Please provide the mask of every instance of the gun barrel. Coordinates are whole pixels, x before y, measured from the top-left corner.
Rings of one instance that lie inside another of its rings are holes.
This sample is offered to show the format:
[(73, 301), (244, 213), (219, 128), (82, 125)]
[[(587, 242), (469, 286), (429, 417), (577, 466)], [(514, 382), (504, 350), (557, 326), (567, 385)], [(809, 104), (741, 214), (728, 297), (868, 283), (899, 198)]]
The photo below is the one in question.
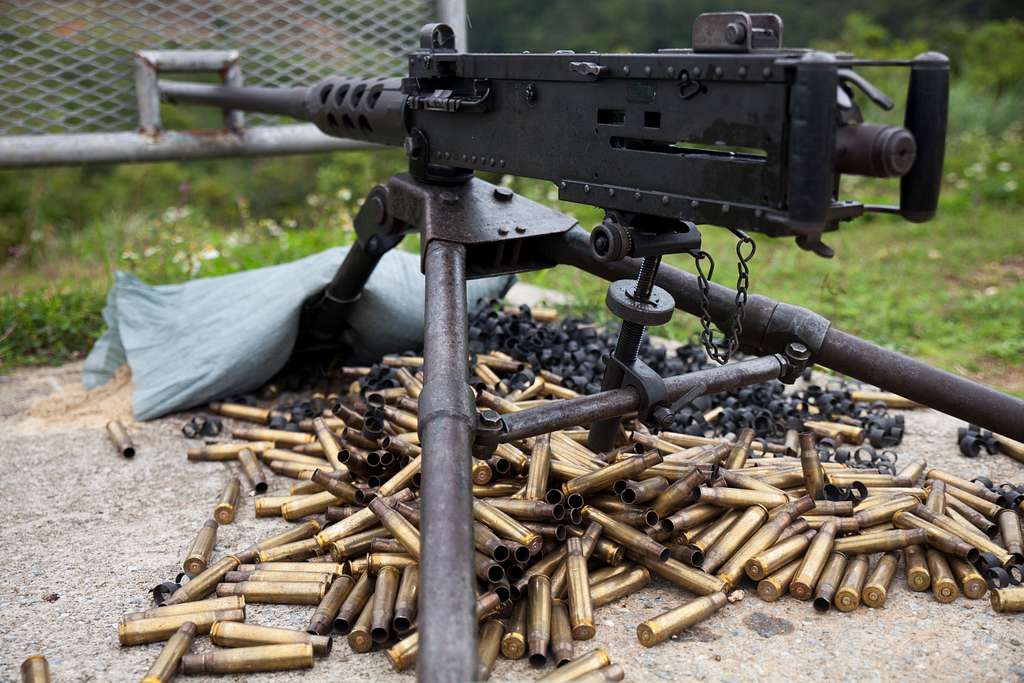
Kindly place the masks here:
[(161, 80), (159, 84), (161, 98), (168, 103), (177, 104), (193, 104), (290, 117), (305, 121), (312, 120), (306, 105), (309, 88), (234, 87)]

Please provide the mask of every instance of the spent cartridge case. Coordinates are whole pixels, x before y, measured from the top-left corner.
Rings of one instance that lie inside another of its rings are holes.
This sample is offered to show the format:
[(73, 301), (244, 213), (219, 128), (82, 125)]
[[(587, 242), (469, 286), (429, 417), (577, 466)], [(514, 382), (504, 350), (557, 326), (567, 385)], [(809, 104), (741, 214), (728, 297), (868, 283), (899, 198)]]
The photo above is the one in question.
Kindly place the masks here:
[(324, 562), (318, 562), (279, 561), (275, 562), (239, 565), (238, 571), (257, 572), (268, 575), (275, 573), (308, 573), (321, 574), (327, 576), (340, 576), (347, 573), (344, 563)]
[(282, 430), (263, 428), (242, 428), (232, 430), (232, 437), (252, 441), (270, 441), (277, 445), (283, 444), (290, 445), (300, 445), (310, 443), (316, 440), (313, 434), (301, 432), (293, 432)]
[(668, 517), (662, 519), (662, 526), (674, 532), (693, 528), (716, 519), (722, 515), (724, 508), (712, 504), (702, 503), (703, 504), (692, 505), (678, 510)]
[(982, 514), (954, 498), (947, 496), (945, 500), (946, 508), (945, 514), (951, 518), (968, 526), (972, 526), (978, 530), (984, 535), (990, 538), (995, 536), (999, 529), (997, 524), (990, 520)]
[(634, 560), (646, 567), (655, 574), (691, 592), (701, 595), (706, 595), (727, 589), (725, 583), (718, 577), (709, 575), (704, 572), (670, 558), (660, 562), (647, 557), (637, 556), (631, 556)]
[(418, 566), (403, 567), (401, 578), (396, 596), (392, 627), (395, 632), (400, 635), (405, 634), (412, 628), (416, 614), (419, 572)]
[(743, 468), (750, 454), (751, 446), (755, 434), (753, 429), (749, 428), (743, 428), (739, 433), (736, 440), (724, 462), (724, 467), (731, 470)]
[[(358, 556), (362, 556), (371, 551), (371, 546), (375, 540), (388, 537), (389, 531), (383, 527), (376, 527), (340, 539), (331, 543), (330, 548), (331, 555), (336, 561), (340, 561)], [(312, 539), (315, 543), (317, 539)]]
[(323, 598), (327, 590), (328, 580), (317, 582), (296, 582), (246, 581), (235, 583), (219, 583), (216, 588), (218, 596), (239, 595), (246, 597), (247, 603), (282, 604), (317, 605)]
[(586, 506), (582, 509), (583, 517), (587, 522), (596, 522), (602, 526), (604, 536), (620, 544), (636, 554), (662, 561), (669, 559), (671, 553), (667, 547), (655, 541), (645, 534), (614, 519), (605, 513), (591, 506)]
[(820, 528), (811, 542), (789, 587), (790, 593), (799, 600), (812, 600), (814, 589), (831, 553), (836, 533), (836, 524), (830, 521)]
[(297, 630), (234, 622), (221, 621), (213, 624), (209, 634), (212, 643), (219, 646), (233, 648), (275, 644), (306, 643), (312, 645), (314, 656), (325, 657), (330, 653), (333, 639), (326, 635), (319, 635)]
[[(743, 512), (740, 508), (728, 511), (716, 520), (707, 524), (703, 527), (691, 538), (687, 535), (686, 539), (693, 545), (702, 551), (706, 553), (714, 544), (735, 522)], [(676, 534), (676, 538), (680, 538), (684, 534), (681, 532)]]
[(913, 545), (904, 549), (904, 559), (906, 579), (909, 589), (920, 592), (927, 590), (931, 584), (931, 574), (929, 570), (924, 545)]
[(814, 432), (804, 432), (799, 435), (800, 457), (800, 463), (803, 482), (808, 495), (815, 499), (823, 499), (825, 479), (817, 450)]
[(878, 608), (883, 606), (887, 598), (888, 592), (898, 564), (899, 554), (895, 551), (889, 551), (882, 555), (868, 577), (862, 589), (861, 596), (862, 602), (869, 607)]
[(290, 582), (297, 581), (322, 582), (328, 574), (318, 572), (289, 571), (248, 570), (228, 572), (223, 579), (225, 583), (235, 583), (243, 581), (271, 581), (276, 582), (285, 581)]
[(926, 543), (928, 539), (925, 529), (900, 529), (840, 538), (835, 541), (834, 550), (850, 554), (868, 554), (905, 548), (908, 546)]
[(762, 526), (767, 518), (767, 511), (762, 505), (755, 505), (746, 508), (736, 520), (705, 552), (705, 557), (702, 567), (706, 573), (712, 574), (729, 559), (744, 542), (757, 530)]
[(355, 582), (351, 576), (344, 575), (336, 577), (314, 612), (306, 629), (306, 633), (322, 636), (329, 635), (334, 627), (334, 623), (341, 606), (353, 589)]
[(213, 444), (187, 450), (187, 459), (192, 462), (201, 461), (220, 461), (237, 460), (237, 455), (240, 450), (247, 448), (255, 452), (260, 453), (267, 449), (274, 447), (274, 443), (270, 441), (250, 441), (246, 442), (236, 443)]
[(530, 664), (536, 668), (547, 664), (547, 652), (550, 639), (551, 603), (550, 578), (542, 574), (533, 575), (529, 580), (527, 598), (528, 603), (527, 618), (527, 632), (526, 637)]
[(581, 538), (574, 537), (566, 540), (566, 567), (568, 591), (569, 614), (573, 640), (588, 640), (594, 638), (595, 630), (587, 566), (587, 559), (583, 553)]
[(748, 507), (758, 505), (768, 509), (784, 505), (790, 501), (786, 493), (776, 493), (765, 491), (724, 487), (712, 487), (702, 486), (697, 489), (697, 500), (703, 503), (724, 507)]
[(365, 497), (363, 493), (349, 482), (339, 479), (333, 475), (334, 473), (321, 469), (316, 469), (311, 477), (311, 480), (321, 486), (325, 490), (348, 504), (361, 504), (365, 502)]
[(233, 522), (235, 518), (240, 494), (240, 481), (238, 477), (234, 476), (229, 479), (222, 492), (215, 506), (213, 515), (215, 520), (220, 524), (228, 524)]
[(418, 633), (414, 632), (401, 640), (385, 652), (387, 658), (394, 671), (399, 672), (404, 671), (414, 664), (416, 660), (418, 648)]
[[(50, 683), (49, 667), (46, 658), (41, 655), (32, 655), (23, 660), (20, 669), (22, 679), (22, 683)], [(160, 680), (161, 679), (153, 679), (153, 683)], [(143, 683), (150, 683), (148, 679)]]
[(106, 424), (106, 430), (109, 438), (114, 447), (123, 457), (128, 458), (134, 457), (136, 450), (134, 445), (123, 424), (118, 420), (112, 420)]
[(952, 557), (947, 557), (951, 571), (961, 590), (964, 596), (969, 599), (977, 599), (983, 597), (988, 589), (987, 583), (980, 573), (970, 564), (958, 558)]
[(381, 522), (384, 527), (399, 541), (408, 553), (418, 560), (420, 559), (420, 534), (418, 529), (397, 511), (387, 505), (383, 499), (378, 497), (370, 501), (369, 507)]
[(839, 611), (846, 612), (853, 611), (860, 605), (863, 588), (867, 577), (869, 566), (869, 555), (856, 555), (851, 558), (847, 564), (844, 575), (834, 598), (834, 605)]
[(1003, 509), (999, 504), (973, 494), (954, 486), (947, 486), (947, 496), (958, 500), (979, 512), (991, 520), (995, 519), (999, 512)]
[(551, 615), (551, 651), (555, 666), (560, 667), (572, 659), (574, 655), (574, 640), (567, 606), (563, 601), (556, 599), (552, 602)]
[(390, 566), (384, 566), (377, 572), (374, 594), (374, 600), (371, 624), (371, 637), (375, 643), (385, 643), (390, 636), (392, 622), (394, 614), (394, 605), (401, 576), (401, 572), (396, 567)]
[(598, 579), (591, 584), (591, 598), (593, 607), (598, 608), (642, 589), (650, 583), (650, 571), (643, 567), (634, 567), (630, 568), (623, 566), (609, 569), (619, 573), (600, 576), (595, 571), (593, 578)]
[(286, 502), (281, 505), (281, 516), (288, 521), (297, 521), (306, 516), (323, 513), (330, 506), (339, 504), (344, 500), (328, 490), (303, 496)]
[(967, 493), (992, 503), (997, 503), (999, 494), (992, 491), (980, 483), (972, 482), (940, 469), (933, 468), (927, 471), (926, 478), (930, 480), (944, 481), (947, 485), (947, 492), (952, 494), (954, 489)]
[(1016, 511), (1012, 510), (1005, 510), (999, 513), (997, 519), (1003, 544), (1006, 549), (1010, 554), (1015, 556), (1018, 563), (1024, 563), (1024, 543), (1020, 517)]
[(636, 633), (641, 644), (646, 647), (651, 647), (662, 642), (709, 617), (726, 604), (727, 598), (725, 592), (717, 592), (706, 596), (702, 596), (658, 616), (643, 622), (637, 626)]
[(375, 597), (376, 596), (371, 594), (359, 614), (358, 617), (347, 634), (347, 639), (350, 647), (354, 652), (361, 653), (369, 652), (373, 648), (372, 627)]
[(527, 477), (526, 487), (523, 496), (524, 500), (544, 500), (548, 487), (548, 477), (550, 469), (551, 453), (550, 434), (545, 433), (536, 437), (533, 444)]
[[(143, 679), (143, 683), (169, 683), (174, 677), (177, 672), (181, 659), (190, 648), (197, 631), (196, 625), (191, 622), (186, 622), (180, 626), (167, 642)], [(23, 681), (49, 681), (49, 677), (42, 679), (34, 679), (23, 676)], [(238, 623), (236, 622), (216, 622), (217, 624), (224, 623)]]
[(646, 503), (654, 499), (663, 491), (668, 487), (668, 479), (662, 476), (657, 476), (638, 481), (629, 482), (626, 487), (620, 494), (620, 498), (624, 503), (631, 504), (639, 504)]
[(477, 675), (475, 681), (485, 681), (489, 678), (501, 647), (502, 639), (505, 632), (502, 622), (497, 619), (486, 619), (481, 626), (478, 639), (477, 666)]
[(939, 515), (945, 514), (946, 502), (946, 491), (947, 487), (946, 482), (939, 480), (934, 480), (931, 483), (925, 503), (926, 508), (934, 514)]
[(508, 623), (506, 631), (501, 640), (501, 652), (503, 657), (510, 660), (516, 660), (522, 658), (526, 652), (526, 630), (528, 598), (517, 602), (514, 606), (512, 616)]
[(228, 555), (209, 566), (176, 591), (164, 601), (164, 605), (172, 605), (199, 600), (209, 594), (228, 572), (237, 569), (240, 563), (239, 558), (233, 555)]
[(737, 586), (742, 578), (747, 564), (753, 557), (775, 544), (782, 533), (791, 524), (791, 514), (787, 512), (782, 512), (769, 520), (753, 533), (720, 567), (717, 576), (729, 587)]
[(955, 601), (960, 592), (948, 561), (943, 553), (933, 548), (927, 548), (926, 553), (928, 568), (931, 578), (931, 585), (933, 596), (938, 602), (947, 603)]
[(864, 528), (885, 522), (890, 521), (895, 513), (915, 507), (919, 502), (915, 497), (900, 495), (882, 503), (856, 512), (853, 516), (858, 522), (860, 527)]
[(832, 550), (816, 584), (813, 605), (816, 610), (822, 612), (828, 611), (831, 607), (838, 587), (844, 575), (847, 563), (847, 558), (845, 554)]
[(523, 500), (511, 498), (490, 498), (487, 503), (518, 521), (548, 521), (561, 519), (565, 513), (564, 506), (560, 504), (553, 504), (540, 500)]
[(757, 585), (757, 592), (759, 597), (766, 602), (773, 602), (778, 600), (788, 591), (792, 581), (800, 567), (802, 563), (802, 559), (796, 559), (770, 575), (760, 580)]
[(993, 610), (999, 613), (1013, 613), (1024, 612), (1024, 587), (1009, 587), (1005, 588), (993, 588), (990, 593), (990, 598)]
[(795, 560), (801, 558), (817, 531), (812, 529), (789, 537), (764, 550), (747, 560), (744, 570), (748, 577), (755, 581), (760, 581)]
[(326, 460), (330, 463), (331, 467), (337, 470), (342, 468), (342, 464), (339, 459), (340, 448), (336, 439), (322, 416), (313, 419), (312, 424), (313, 429), (316, 440), (320, 445)]
[(359, 577), (341, 606), (335, 619), (335, 629), (344, 636), (349, 632), (362, 611), (373, 591), (374, 584), (373, 580), (368, 573), (363, 573)]
[[(578, 538), (585, 568), (586, 562), (592, 555), (603, 529), (599, 524), (592, 522), (588, 526), (583, 535)], [(565, 593), (570, 565), (568, 561), (568, 545), (567, 550), (567, 559), (555, 569), (551, 576), (552, 594), (554, 598), (562, 598)]]
[(837, 501), (815, 500), (812, 508), (807, 511), (807, 514), (816, 515), (846, 517), (854, 515), (854, 506), (853, 501)]
[(473, 510), (475, 519), (488, 526), (498, 535), (504, 538), (515, 541), (527, 547), (533, 555), (540, 551), (543, 541), (540, 535), (532, 531), (505, 513), (479, 499), (474, 499), (473, 504)]
[(248, 449), (241, 449), (238, 454), (238, 459), (242, 474), (248, 480), (253, 491), (259, 494), (265, 493), (268, 487), (264, 473), (258, 459), (252, 450)]
[(815, 528), (820, 529), (825, 523), (832, 523), (836, 525), (837, 534), (858, 532), (860, 530), (860, 526), (856, 517), (844, 517), (826, 516), (822, 517), (810, 515), (806, 515), (802, 517), (807, 523), (810, 528)]
[(245, 608), (167, 615), (120, 622), (118, 630), (119, 641), (122, 646), (143, 644), (168, 640), (184, 623), (194, 623), (197, 634), (207, 634), (214, 622), (221, 621), (245, 621)]
[(261, 496), (254, 499), (254, 510), (256, 518), (275, 517), (279, 517), (282, 513), (282, 508), (284, 504), (292, 501), (297, 501), (307, 497), (306, 495), (291, 495), (287, 496)]
[(321, 553), (321, 549), (315, 539), (308, 538), (259, 551), (256, 555), (257, 561), (261, 563), (270, 563), (280, 561), (305, 559)]
[(291, 670), (311, 668), (313, 664), (313, 647), (308, 643), (290, 643), (244, 647), (212, 651), (208, 653), (186, 655), (182, 658), (181, 669), (183, 674), (226, 673), (243, 673)]
[(617, 480), (634, 478), (645, 470), (664, 461), (662, 456), (656, 449), (640, 455), (631, 456), (615, 463), (589, 473), (575, 477), (563, 483), (562, 487), (563, 493), (567, 496), (574, 493), (584, 495), (602, 490), (611, 487)]
[(245, 609), (245, 599), (241, 596), (230, 596), (222, 598), (216, 598), (161, 607), (156, 607), (141, 611), (127, 613), (122, 616), (122, 621), (131, 621), (139, 619), (180, 614), (187, 614), (193, 612), (216, 611), (239, 609)]
[(625, 671), (619, 664), (612, 664), (590, 672), (573, 679), (573, 683), (605, 683), (622, 681), (625, 676)]
[(567, 683), (593, 671), (609, 666), (611, 662), (609, 655), (604, 649), (598, 648), (579, 657), (541, 678), (537, 679), (537, 683)]
[[(927, 543), (945, 553), (971, 561), (977, 560), (979, 553), (978, 549), (947, 530), (908, 511), (902, 511), (894, 514), (893, 523), (899, 528), (913, 528), (924, 529), (927, 533)], [(929, 514), (922, 506), (918, 506), (914, 511)]]
[(922, 459), (918, 459), (904, 466), (896, 475), (900, 479), (906, 481), (912, 486), (917, 485), (927, 469), (927, 462)]
[(223, 416), (263, 424), (267, 424), (272, 410), (243, 404), (219, 402), (211, 402), (208, 406), (210, 410)]
[(652, 509), (662, 518), (667, 517), (692, 501), (694, 492), (707, 478), (700, 468), (695, 468), (685, 476), (676, 480), (657, 496), (652, 505)]
[(218, 522), (214, 519), (208, 519), (203, 524), (182, 564), (183, 570), (190, 576), (194, 576), (206, 569), (211, 554), (215, 545), (218, 527)]

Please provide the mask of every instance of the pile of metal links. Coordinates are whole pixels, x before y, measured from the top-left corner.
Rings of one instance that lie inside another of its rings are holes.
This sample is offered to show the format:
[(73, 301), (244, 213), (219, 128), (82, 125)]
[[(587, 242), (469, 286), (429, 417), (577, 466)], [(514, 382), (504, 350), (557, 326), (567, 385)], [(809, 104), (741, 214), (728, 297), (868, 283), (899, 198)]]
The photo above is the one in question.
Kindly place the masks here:
[[(837, 386), (784, 393), (773, 385), (757, 386), (685, 407), (672, 429), (656, 433), (628, 418), (612, 453), (590, 452), (584, 426), (500, 445), (492, 457), (472, 461), (480, 680), (487, 679), (499, 655), (547, 668), (542, 681), (618, 681), (625, 675), (603, 649), (585, 646), (598, 631), (595, 611), (647, 586), (655, 577), (681, 588), (677, 607), (635, 626), (640, 645), (653, 647), (726, 607), (734, 590), (753, 580), (760, 599), (774, 602), (787, 593), (821, 611), (882, 607), (901, 559), (911, 591), (930, 591), (939, 603), (989, 594), (997, 612), (1024, 611), (1022, 521), (1024, 491), (972, 482), (867, 445), (887, 448), (902, 435), (902, 422), (888, 414), (885, 406), (908, 407), (900, 397)], [(332, 637), (344, 637), (353, 653), (382, 651), (396, 672), (415, 666), (417, 649), (416, 614), (420, 544), (420, 452), (416, 421), (422, 358), (397, 354), (373, 367), (339, 367), (309, 382), (291, 374), (265, 386), (260, 399), (244, 398), (208, 406), (227, 421), (222, 439), (187, 450), (190, 462), (236, 462), (238, 467), (182, 564), (191, 579), (160, 596), (161, 606), (125, 615), (118, 630), (122, 646), (167, 641), (146, 681), (167, 681), (173, 674), (226, 673), (308, 668), (331, 652)], [(475, 354), (472, 383), (479, 410), (506, 413), (596, 390), (611, 340), (600, 329), (581, 321), (549, 322), (550, 314), (485, 306), (470, 320)], [(255, 517), (282, 517), (293, 525), (233, 553), (214, 555), (218, 525), (234, 521), (243, 484), (255, 491)], [(304, 632), (246, 623), (247, 603), (307, 604), (314, 611)], [(691, 346), (673, 354), (645, 344), (644, 358), (662, 372), (679, 372), (702, 364)], [(196, 635), (208, 635), (215, 648), (189, 654)]]

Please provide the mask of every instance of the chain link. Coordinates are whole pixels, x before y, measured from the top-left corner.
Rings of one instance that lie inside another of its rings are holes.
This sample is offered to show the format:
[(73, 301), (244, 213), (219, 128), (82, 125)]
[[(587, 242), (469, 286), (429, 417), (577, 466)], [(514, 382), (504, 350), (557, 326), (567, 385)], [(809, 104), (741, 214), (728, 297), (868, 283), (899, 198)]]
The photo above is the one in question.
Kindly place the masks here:
[[(721, 343), (716, 342), (714, 328), (710, 313), (710, 284), (714, 271), (714, 260), (710, 254), (702, 250), (691, 252), (694, 258), (700, 292), (701, 328), (700, 339), (709, 357), (719, 364), (726, 364), (737, 350), (742, 336), (742, 327), (749, 286), (749, 263), (756, 251), (756, 243), (742, 230), (732, 230), (737, 237), (735, 252), (738, 258), (737, 267), (738, 273), (736, 287), (735, 308), (727, 330), (723, 330), (725, 337)], [(705, 260), (709, 266), (706, 273), (704, 267)]]

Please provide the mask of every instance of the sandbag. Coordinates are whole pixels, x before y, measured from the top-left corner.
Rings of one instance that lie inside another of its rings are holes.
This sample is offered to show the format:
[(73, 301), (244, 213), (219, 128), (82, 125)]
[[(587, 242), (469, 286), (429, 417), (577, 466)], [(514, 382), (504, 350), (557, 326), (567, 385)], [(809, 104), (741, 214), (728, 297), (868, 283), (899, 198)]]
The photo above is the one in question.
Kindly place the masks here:
[[(254, 390), (275, 375), (287, 363), (297, 336), (300, 313), (304, 301), (329, 283), (348, 248), (333, 248), (297, 261), (223, 276), (202, 278), (179, 284), (151, 286), (129, 273), (117, 272), (103, 314), (107, 329), (87, 357), (82, 374), (83, 385), (90, 389), (108, 382), (118, 368), (127, 361), (134, 380), (133, 411), (136, 419), (145, 420), (206, 403), (213, 399)], [(350, 316), (345, 341), (359, 359), (369, 360), (390, 353), (423, 347), (425, 279), (419, 270), (419, 255), (395, 250), (383, 256)], [(511, 275), (469, 282), (467, 289), (470, 302), (503, 296), (515, 279)]]

